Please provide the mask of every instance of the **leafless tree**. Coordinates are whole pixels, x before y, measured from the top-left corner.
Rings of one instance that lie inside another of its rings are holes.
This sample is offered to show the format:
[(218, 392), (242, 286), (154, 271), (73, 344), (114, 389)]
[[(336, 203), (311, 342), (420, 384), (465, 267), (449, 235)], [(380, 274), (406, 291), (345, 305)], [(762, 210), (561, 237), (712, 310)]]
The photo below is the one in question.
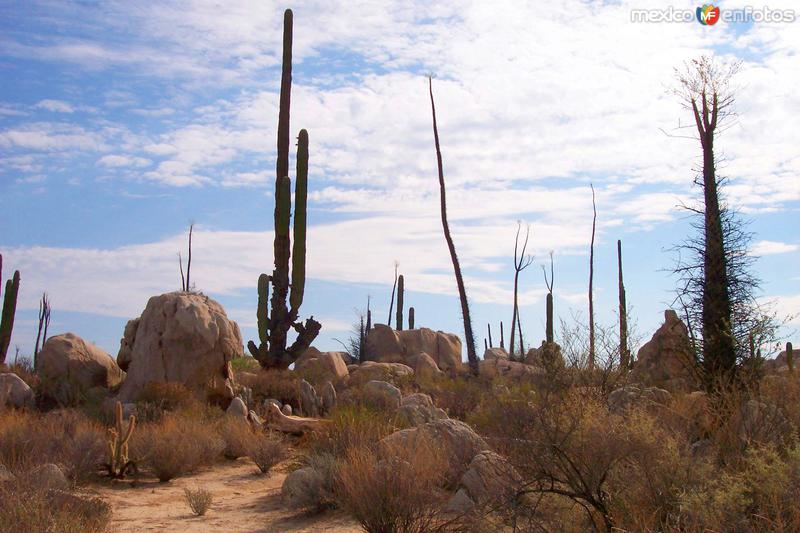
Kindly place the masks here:
[(42, 297), (40, 301), (38, 329), (34, 353), (34, 368), (36, 365), (36, 359), (40, 350), (40, 340), (42, 348), (47, 340), (47, 331), (49, 326), (51, 314), (51, 308), (47, 293), (43, 293)]
[(589, 283), (589, 289), (588, 293), (589, 303), (589, 356), (588, 365), (590, 369), (593, 369), (595, 364), (595, 336), (593, 294), (593, 270), (594, 248), (596, 225), (596, 215), (595, 192), (592, 184), (590, 184), (592, 192), (593, 219), (592, 224), (592, 231), (590, 247)]
[(515, 272), (514, 279), (514, 287), (513, 310), (510, 339), (509, 351), (510, 359), (514, 358), (515, 324), (519, 332), (519, 353), (520, 359), (524, 359), (524, 349), (521, 325), (521, 320), (519, 316), (518, 293), (519, 276), (521, 272), (531, 265), (533, 261), (533, 257), (526, 254), (527, 245), (529, 240), (530, 225), (526, 225), (526, 232), (521, 251), (519, 250), (520, 232), (522, 224), (519, 220), (515, 239), (514, 258), (514, 268)]

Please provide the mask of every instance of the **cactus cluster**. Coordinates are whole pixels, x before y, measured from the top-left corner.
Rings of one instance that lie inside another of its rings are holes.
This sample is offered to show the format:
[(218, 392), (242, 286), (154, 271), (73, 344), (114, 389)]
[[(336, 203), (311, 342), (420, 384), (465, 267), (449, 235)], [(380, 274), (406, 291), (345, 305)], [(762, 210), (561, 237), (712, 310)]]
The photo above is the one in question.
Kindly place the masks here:
[[(287, 368), (309, 347), (320, 331), (321, 325), (311, 317), (304, 322), (297, 321), (304, 294), (306, 263), (306, 217), (309, 146), (308, 132), (304, 129), (299, 132), (297, 147), (293, 240), (290, 236), (290, 224), (292, 217), (291, 182), (289, 177), (290, 111), (292, 57), (292, 11), (287, 9), (284, 14), (282, 78), (281, 82), (277, 150), (274, 221), (274, 268), (272, 275), (260, 274), (258, 281), (258, 299), (257, 318), (260, 343), (258, 347), (252, 340), (248, 344), (248, 349), (264, 368)], [(296, 341), (287, 349), (287, 338), (289, 329), (294, 329), (298, 334)], [(291, 258), (291, 283), (289, 264)]]
[[(6, 281), (3, 301), (2, 312), (0, 316), (0, 364), (4, 364), (10, 343), (13, 327), (20, 282), (20, 275), (19, 271), (15, 271), (12, 278)], [(0, 280), (2, 280), (2, 256), (0, 253)]]
[(109, 435), (108, 446), (108, 455), (109, 459), (106, 467), (110, 476), (117, 479), (123, 479), (127, 473), (131, 472), (136, 473), (137, 469), (136, 465), (133, 461), (129, 460), (128, 449), (128, 444), (136, 425), (136, 417), (131, 415), (128, 422), (127, 427), (124, 427), (123, 416), (123, 410), (121, 402), (117, 401), (115, 407), (115, 427), (108, 430)]

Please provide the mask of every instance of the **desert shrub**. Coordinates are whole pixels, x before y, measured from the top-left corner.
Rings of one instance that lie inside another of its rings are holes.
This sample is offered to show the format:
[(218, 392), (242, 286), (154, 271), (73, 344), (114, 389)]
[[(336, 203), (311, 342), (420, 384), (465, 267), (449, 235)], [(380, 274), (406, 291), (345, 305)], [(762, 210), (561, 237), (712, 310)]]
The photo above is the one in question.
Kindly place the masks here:
[(246, 355), (244, 356), (235, 358), (231, 360), (231, 365), (232, 369), (236, 372), (243, 372), (258, 373), (261, 369), (261, 367), (257, 360), (250, 356)]
[(280, 435), (269, 432), (265, 433), (256, 433), (249, 442), (248, 451), (247, 455), (256, 465), (263, 474), (269, 473), (270, 469), (288, 457), (287, 443)]
[(368, 448), (351, 448), (338, 470), (336, 487), (337, 501), (357, 519), (365, 531), (372, 533), (394, 532), (411, 533), (421, 533), (431, 531), (439, 515), (443, 501), (440, 489), (447, 463), (432, 442), (419, 438), (400, 446), (385, 449), (380, 455)]
[(10, 482), (0, 483), (0, 531), (56, 532), (61, 533), (92, 533), (105, 531), (110, 521), (111, 515), (111, 506), (98, 498), (89, 498), (76, 496), (67, 492), (46, 490), (30, 483), (23, 478), (19, 478)]
[(197, 396), (182, 383), (172, 382), (163, 383), (155, 382), (148, 382), (137, 395), (137, 410), (141, 422), (159, 420), (165, 412), (173, 412), (177, 411), (188, 412), (202, 411), (203, 404)]
[(45, 463), (53, 463), (59, 465), (71, 481), (76, 484), (84, 482), (96, 471), (103, 460), (105, 434), (103, 428), (78, 411), (72, 410), (60, 410), (44, 415), (32, 412), (8, 411), (0, 415), (0, 462), (12, 471), (20, 472)]
[(249, 455), (251, 444), (255, 437), (254, 433), (247, 421), (229, 416), (224, 416), (217, 421), (215, 426), (218, 434), (224, 442), (225, 446), (223, 452), (224, 457), (228, 459), (235, 459)]
[(241, 376), (238, 380), (240, 385), (247, 387), (251, 389), (254, 397), (260, 400), (269, 399), (275, 399), (279, 401), (283, 404), (289, 404), (295, 407), (299, 406), (299, 378), (294, 372), (287, 370), (279, 370), (271, 369), (269, 370), (261, 370), (254, 376)]
[(329, 454), (335, 457), (343, 457), (351, 449), (374, 449), (379, 441), (394, 430), (393, 420), (388, 418), (386, 413), (373, 410), (357, 404), (339, 405), (329, 414), (331, 422), (309, 442), (312, 453), (323, 454)]
[(712, 529), (716, 530), (757, 531), (797, 531), (800, 526), (800, 512), (796, 504), (800, 491), (800, 448), (797, 444), (782, 455), (772, 445), (750, 448), (744, 455), (740, 468), (731, 468), (709, 478), (700, 490), (685, 493), (683, 500), (685, 514), (683, 518), (685, 527), (696, 530)]
[(197, 516), (204, 516), (210, 507), (213, 501), (213, 496), (210, 491), (203, 489), (194, 489), (184, 488), (184, 492), (186, 501), (193, 513)]
[(491, 394), (492, 382), (485, 378), (476, 378), (472, 376), (461, 376), (456, 378), (448, 378), (444, 377), (425, 380), (422, 384), (422, 392), (429, 394), (437, 406), (445, 410), (451, 418), (455, 418), (464, 421), (477, 410), (483, 398)]
[(171, 415), (166, 415), (158, 422), (143, 424), (137, 428), (131, 439), (131, 456), (135, 462), (148, 468), (162, 483), (184, 474), (194, 471), (200, 467), (211, 464), (219, 458), (225, 448), (225, 443), (213, 426), (199, 420)]

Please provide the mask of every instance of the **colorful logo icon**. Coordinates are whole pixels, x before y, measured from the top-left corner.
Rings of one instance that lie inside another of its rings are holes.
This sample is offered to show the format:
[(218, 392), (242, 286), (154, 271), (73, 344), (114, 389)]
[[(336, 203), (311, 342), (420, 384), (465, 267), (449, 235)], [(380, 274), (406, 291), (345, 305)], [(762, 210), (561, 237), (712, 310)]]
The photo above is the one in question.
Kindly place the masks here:
[(720, 20), (720, 8), (716, 7), (712, 4), (704, 4), (703, 6), (696, 9), (696, 15), (698, 22), (702, 25), (714, 25)]

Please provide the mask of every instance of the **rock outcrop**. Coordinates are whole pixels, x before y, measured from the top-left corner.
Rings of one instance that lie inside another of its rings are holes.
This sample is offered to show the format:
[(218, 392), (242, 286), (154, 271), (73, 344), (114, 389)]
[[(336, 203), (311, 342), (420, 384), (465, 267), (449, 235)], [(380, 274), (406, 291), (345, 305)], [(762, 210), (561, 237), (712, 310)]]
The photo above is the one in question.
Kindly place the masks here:
[(348, 368), (342, 356), (342, 352), (322, 352), (311, 346), (294, 364), (294, 370), (303, 378), (317, 386), (321, 386), (328, 382), (336, 383), (346, 377), (349, 373)]
[(488, 451), (482, 451), (475, 455), (461, 479), (458, 491), (452, 496), (447, 505), (446, 509), (451, 512), (464, 513), (470, 511), (474, 506), (495, 505), (502, 507), (510, 506), (523, 482), (522, 477), (505, 458), (494, 452)]
[(36, 370), (40, 378), (42, 395), (63, 405), (68, 405), (80, 400), (83, 395), (92, 388), (99, 387), (110, 390), (121, 383), (125, 375), (111, 356), (100, 348), (71, 333), (52, 336), (48, 339), (36, 359)]
[(648, 342), (640, 348), (637, 359), (630, 374), (631, 381), (668, 388), (690, 386), (693, 382), (691, 344), (688, 329), (673, 310), (665, 310), (665, 321)]
[(414, 371), (411, 367), (400, 363), (382, 363), (371, 361), (367, 361), (351, 371), (349, 382), (349, 386), (357, 386), (373, 380), (386, 381), (395, 384), (413, 375)]
[(460, 338), (456, 335), (432, 330), (428, 328), (398, 331), (382, 324), (376, 324), (367, 334), (365, 342), (365, 351), (368, 361), (401, 363), (413, 368), (415, 366), (412, 359), (422, 353), (428, 354), (435, 363), (438, 369), (450, 374), (455, 374), (462, 369), (461, 352), (462, 348)]
[(220, 304), (204, 295), (186, 292), (173, 292), (150, 298), (142, 316), (127, 323), (117, 360), (120, 366), (128, 373), (120, 391), (120, 398), (123, 402), (135, 400), (142, 388), (150, 382), (180, 382), (191, 390), (213, 397), (231, 399), (233, 395), (230, 361), (244, 353), (239, 326), (228, 318)]

